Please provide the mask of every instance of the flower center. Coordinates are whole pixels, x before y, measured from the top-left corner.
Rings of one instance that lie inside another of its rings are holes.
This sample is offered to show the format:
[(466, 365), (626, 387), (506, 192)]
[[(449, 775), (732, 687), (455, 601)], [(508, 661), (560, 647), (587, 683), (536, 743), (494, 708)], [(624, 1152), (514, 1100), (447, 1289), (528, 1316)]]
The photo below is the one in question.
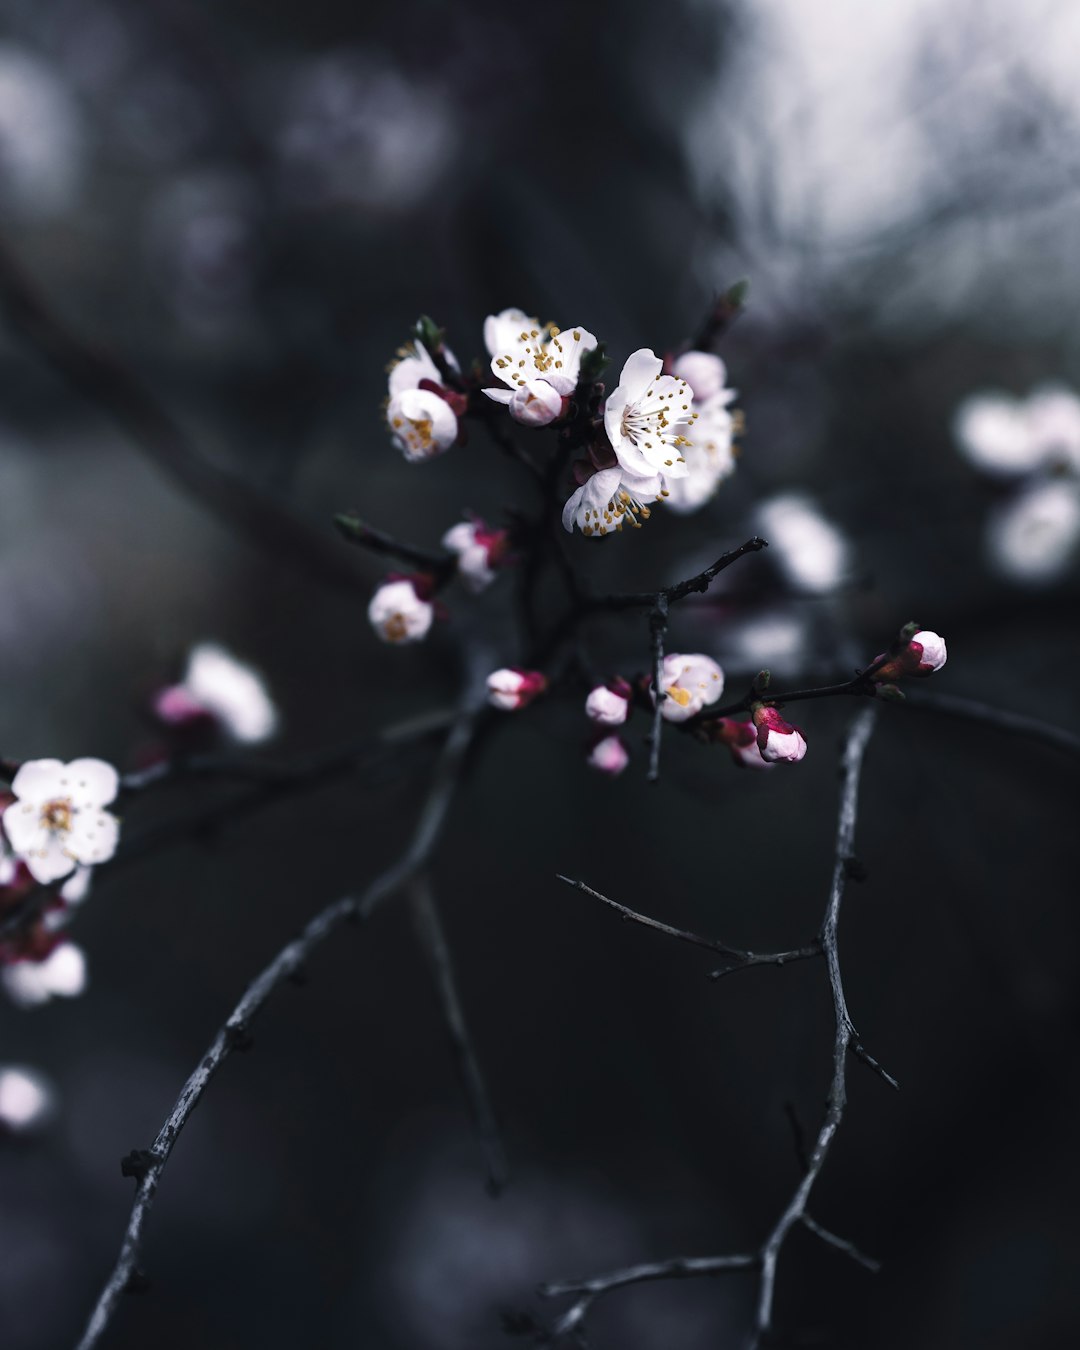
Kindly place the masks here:
[(676, 684), (671, 686), (666, 690), (667, 696), (675, 701), (679, 706), (684, 707), (688, 706), (691, 700), (691, 693), (684, 688)]
[(43, 827), (54, 832), (70, 832), (72, 821), (72, 807), (70, 798), (62, 798), (49, 801), (42, 807), (40, 820)]
[(408, 626), (404, 615), (399, 612), (390, 616), (384, 623), (384, 631), (387, 638), (390, 642), (403, 642), (408, 636)]

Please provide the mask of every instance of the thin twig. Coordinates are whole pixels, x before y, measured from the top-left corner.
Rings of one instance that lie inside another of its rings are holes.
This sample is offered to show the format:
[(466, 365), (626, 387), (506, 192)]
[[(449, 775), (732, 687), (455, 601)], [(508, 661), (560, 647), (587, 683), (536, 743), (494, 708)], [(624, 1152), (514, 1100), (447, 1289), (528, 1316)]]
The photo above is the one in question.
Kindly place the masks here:
[(573, 1305), (561, 1315), (551, 1330), (551, 1339), (557, 1339), (579, 1329), (596, 1298), (629, 1285), (647, 1282), (720, 1275), (760, 1267), (759, 1253), (697, 1258), (679, 1257), (653, 1263), (644, 1263), (588, 1279), (553, 1282), (540, 1286), (541, 1296), (551, 1298), (574, 1294), (580, 1295)]
[(334, 516), (334, 525), (345, 540), (376, 554), (396, 558), (412, 566), (417, 566), (441, 578), (452, 575), (457, 566), (454, 554), (425, 549), (397, 538), (368, 524), (354, 514), (342, 513)]
[(409, 885), (409, 899), (417, 937), (432, 974), (441, 1010), (453, 1048), (463, 1086), (474, 1121), (486, 1164), (489, 1192), (497, 1196), (508, 1182), (508, 1166), (503, 1142), (486, 1083), (466, 1020), (449, 947), (427, 873), (421, 870)]
[(980, 723), (997, 730), (1034, 740), (1075, 755), (1080, 754), (1080, 735), (1065, 728), (1019, 713), (998, 708), (981, 702), (950, 694), (918, 689), (908, 694), (905, 703), (915, 709)]
[(858, 1264), (872, 1273), (879, 1273), (882, 1267), (881, 1262), (864, 1254), (854, 1243), (840, 1237), (816, 1222), (807, 1212), (801, 1216), (801, 1224), (828, 1245), (847, 1255)]
[[(873, 1270), (877, 1265), (850, 1243), (825, 1229), (807, 1214), (808, 1198), (820, 1175), (843, 1118), (846, 1101), (847, 1054), (859, 1044), (846, 1002), (840, 967), (837, 935), (840, 909), (853, 852), (862, 762), (876, 719), (878, 708), (873, 704), (859, 713), (850, 727), (842, 753), (842, 782), (832, 879), (818, 947), (825, 957), (834, 1013), (833, 1065), (825, 1115), (807, 1159), (799, 1184), (757, 1253), (629, 1267), (587, 1280), (567, 1281), (542, 1287), (541, 1293), (549, 1297), (572, 1294), (580, 1296), (552, 1327), (552, 1340), (570, 1333), (580, 1334), (593, 1300), (602, 1293), (645, 1280), (678, 1278), (743, 1269), (760, 1269), (757, 1306), (747, 1350), (755, 1350), (771, 1332), (777, 1267), (781, 1250), (794, 1225), (801, 1223), (827, 1243)], [(716, 947), (711, 941), (628, 910), (578, 882), (568, 882), (610, 905), (626, 918), (697, 946)]]
[(600, 901), (614, 910), (626, 921), (631, 921), (676, 939), (705, 949), (724, 956), (731, 964), (720, 970), (711, 972), (709, 978), (716, 979), (737, 969), (762, 965), (782, 966), (790, 962), (822, 956), (822, 948), (818, 942), (800, 948), (776, 952), (760, 953), (734, 948), (721, 941), (704, 937), (688, 930), (681, 929), (635, 911), (588, 886), (582, 881), (556, 874), (558, 880)]
[(594, 597), (586, 602), (590, 608), (616, 611), (631, 608), (645, 608), (654, 606), (661, 595), (669, 603), (675, 603), (694, 593), (705, 593), (717, 575), (743, 557), (768, 547), (767, 541), (761, 537), (755, 536), (730, 552), (725, 553), (706, 569), (690, 578), (654, 592), (616, 594)]
[(793, 1225), (803, 1219), (811, 1191), (819, 1177), (842, 1120), (846, 1103), (846, 1070), (849, 1045), (855, 1035), (844, 992), (838, 949), (838, 922), (848, 873), (847, 859), (853, 855), (861, 772), (865, 751), (876, 722), (877, 707), (872, 705), (859, 713), (853, 721), (842, 752), (842, 782), (832, 882), (821, 935), (833, 1004), (835, 1031), (833, 1051), (833, 1071), (828, 1094), (826, 1113), (809, 1157), (809, 1165), (797, 1189), (761, 1249), (762, 1264), (758, 1303), (751, 1346), (756, 1347), (771, 1330), (777, 1266), (781, 1248)]
[(652, 690), (654, 705), (650, 738), (650, 754), (647, 781), (654, 783), (659, 781), (659, 765), (663, 720), (663, 702), (668, 696), (662, 682), (664, 658), (664, 640), (666, 633), (668, 614), (668, 600), (665, 592), (660, 592), (655, 596), (650, 622), (652, 661)]
[(368, 918), (376, 908), (425, 867), (440, 836), (478, 720), (474, 711), (461, 714), (449, 733), (415, 832), (402, 856), (374, 880), (359, 897), (345, 896), (328, 905), (307, 924), (298, 937), (283, 947), (249, 986), (187, 1081), (150, 1149), (132, 1154), (125, 1161), (125, 1171), (138, 1179), (132, 1210), (115, 1267), (101, 1292), (76, 1350), (89, 1350), (98, 1345), (114, 1315), (121, 1296), (136, 1277), (146, 1226), (163, 1172), (179, 1136), (214, 1074), (232, 1051), (249, 1043), (249, 1025), (274, 993), (300, 971), (310, 954), (347, 920)]

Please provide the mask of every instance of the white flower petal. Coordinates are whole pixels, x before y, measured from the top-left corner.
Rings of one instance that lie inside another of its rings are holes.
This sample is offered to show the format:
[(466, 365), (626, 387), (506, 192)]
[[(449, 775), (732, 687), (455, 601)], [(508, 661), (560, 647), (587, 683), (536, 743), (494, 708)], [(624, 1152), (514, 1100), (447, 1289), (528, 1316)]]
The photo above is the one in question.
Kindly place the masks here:
[(625, 363), (620, 376), (619, 387), (625, 390), (627, 398), (630, 402), (637, 402), (642, 399), (653, 381), (661, 374), (663, 362), (651, 349), (642, 348), (631, 354)]
[(119, 787), (119, 775), (113, 766), (97, 758), (84, 758), (70, 762), (66, 767), (66, 774), (62, 777), (68, 780), (64, 793), (71, 796), (74, 804), (78, 806), (89, 805), (104, 806), (115, 800)]
[(184, 686), (194, 700), (217, 718), (227, 733), (240, 743), (253, 744), (266, 740), (276, 732), (278, 721), (277, 709), (268, 693), (263, 679), (249, 666), (239, 661), (220, 645), (212, 643), (201, 643), (194, 648), (189, 657)]
[(66, 795), (60, 788), (60, 779), (64, 775), (65, 765), (63, 761), (56, 759), (39, 759), (25, 762), (17, 771), (12, 781), (11, 790), (17, 798), (34, 802), (44, 802), (50, 798)]
[(389, 375), (389, 392), (391, 397), (409, 390), (416, 389), (422, 380), (428, 380), (440, 385), (443, 382), (439, 371), (427, 349), (421, 343), (413, 343), (403, 349), (404, 355), (392, 368)]
[(435, 457), (451, 447), (458, 437), (458, 422), (453, 410), (438, 394), (427, 390), (413, 389), (394, 395), (387, 408), (387, 419), (395, 442), (408, 460), (416, 462)]
[(72, 826), (66, 841), (66, 850), (72, 858), (85, 865), (94, 865), (107, 861), (115, 852), (119, 831), (119, 820), (108, 811), (79, 809), (73, 817)]

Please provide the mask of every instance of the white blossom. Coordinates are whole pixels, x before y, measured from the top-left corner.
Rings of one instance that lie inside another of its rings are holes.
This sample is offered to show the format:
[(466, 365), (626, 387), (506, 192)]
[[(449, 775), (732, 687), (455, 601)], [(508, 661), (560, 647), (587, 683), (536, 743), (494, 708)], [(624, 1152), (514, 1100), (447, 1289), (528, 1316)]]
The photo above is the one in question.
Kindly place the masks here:
[(85, 956), (81, 948), (69, 941), (59, 944), (43, 961), (20, 960), (0, 968), (0, 980), (6, 993), (17, 1006), (28, 1008), (44, 1004), (54, 997), (76, 997), (84, 991), (87, 981)]
[(70, 874), (77, 864), (98, 864), (113, 856), (120, 828), (117, 818), (103, 808), (114, 800), (120, 783), (116, 769), (99, 759), (85, 758), (66, 763), (53, 759), (26, 761), (12, 779), (11, 790), (16, 799), (3, 813), (3, 826), (13, 851), (22, 859), (37, 882), (47, 884)]
[(457, 417), (446, 401), (435, 392), (425, 389), (407, 389), (392, 396), (387, 407), (387, 421), (395, 443), (409, 461), (420, 462), (440, 455), (454, 444), (459, 434)]
[(724, 674), (719, 665), (709, 657), (701, 654), (672, 654), (664, 658), (660, 684), (667, 696), (661, 702), (661, 714), (667, 721), (678, 722), (688, 720), (721, 697), (724, 686)]
[(434, 615), (434, 605), (419, 596), (411, 580), (404, 578), (386, 582), (377, 589), (369, 604), (368, 618), (377, 635), (385, 642), (396, 644), (420, 641), (428, 634)]
[(1061, 575), (1074, 559), (1080, 539), (1080, 488), (1069, 480), (1059, 479), (1036, 483), (999, 511), (989, 522), (987, 540), (991, 561), (1002, 574), (1018, 582), (1036, 585), (1051, 582)]
[(457, 554), (458, 572), (466, 586), (472, 591), (477, 593), (483, 590), (493, 582), (496, 574), (492, 562), (505, 546), (505, 533), (501, 531), (490, 531), (479, 521), (463, 521), (449, 529), (442, 538), (443, 547)]
[(660, 474), (667, 481), (688, 474), (682, 450), (690, 443), (686, 434), (695, 417), (690, 386), (684, 379), (662, 374), (662, 361), (650, 349), (639, 349), (628, 358), (621, 373), (619, 384), (607, 399), (604, 417), (606, 431), (618, 462), (628, 474), (644, 478)]
[(850, 564), (848, 544), (838, 529), (825, 519), (810, 500), (801, 494), (791, 493), (772, 498), (759, 508), (760, 529), (770, 543), (770, 556), (775, 557), (790, 582), (802, 590), (817, 593), (827, 592), (837, 586), (846, 576)]
[(688, 514), (705, 505), (715, 494), (720, 484), (734, 472), (736, 463), (733, 443), (735, 419), (728, 406), (728, 392), (718, 394), (702, 404), (695, 403), (698, 415), (692, 429), (692, 443), (682, 448), (687, 472), (684, 477), (673, 477), (665, 483), (668, 489), (667, 505), (678, 513)]
[(604, 684), (594, 688), (587, 697), (585, 707), (586, 713), (591, 720), (601, 725), (616, 726), (623, 724), (629, 715), (629, 700)]
[(29, 1067), (8, 1064), (0, 1066), (0, 1130), (13, 1134), (29, 1133), (45, 1125), (56, 1111), (56, 1095), (51, 1083), (43, 1074)]
[(484, 320), (483, 335), (486, 348), (490, 357), (494, 358), (503, 353), (515, 350), (519, 344), (522, 334), (540, 330), (542, 326), (537, 318), (528, 316), (520, 308), (507, 308), (497, 314), (490, 315)]
[(627, 474), (619, 464), (595, 473), (573, 493), (564, 506), (561, 523), (568, 532), (572, 532), (575, 523), (585, 537), (602, 537), (613, 531), (621, 531), (626, 522), (636, 529), (651, 515), (649, 504), (667, 497), (665, 481), (659, 474), (643, 477)]
[(191, 650), (182, 682), (161, 691), (154, 700), (154, 710), (165, 723), (181, 725), (201, 716), (208, 716), (215, 720), (227, 735), (240, 743), (254, 744), (267, 740), (278, 728), (278, 713), (261, 676), (251, 667), (240, 661), (219, 644), (207, 642), (198, 644)]
[(1026, 475), (1044, 468), (1061, 466), (1080, 473), (1080, 400), (1074, 392), (1061, 385), (1043, 385), (1024, 400), (1002, 393), (987, 393), (970, 396), (958, 407), (953, 422), (954, 435), (961, 450), (972, 463), (986, 472), (1003, 477)]
[(692, 350), (679, 355), (672, 364), (672, 371), (675, 376), (686, 381), (690, 386), (697, 407), (719, 395), (723, 395), (726, 403), (734, 399), (734, 391), (726, 389), (726, 370), (724, 362), (715, 354)]
[[(561, 415), (564, 399), (573, 394), (577, 386), (583, 355), (597, 347), (596, 337), (578, 325), (563, 330), (553, 325), (542, 329), (533, 321), (523, 325), (513, 338), (492, 353), (491, 372), (505, 388), (484, 388), (485, 395), (494, 401), (507, 405), (512, 416), (526, 425), (545, 425)], [(514, 331), (503, 315), (489, 317), (491, 335), (503, 338)], [(486, 323), (485, 338), (490, 332)]]
[(622, 773), (629, 763), (629, 755), (621, 739), (615, 734), (599, 740), (591, 749), (586, 758), (586, 763), (591, 767), (610, 776), (616, 776)]

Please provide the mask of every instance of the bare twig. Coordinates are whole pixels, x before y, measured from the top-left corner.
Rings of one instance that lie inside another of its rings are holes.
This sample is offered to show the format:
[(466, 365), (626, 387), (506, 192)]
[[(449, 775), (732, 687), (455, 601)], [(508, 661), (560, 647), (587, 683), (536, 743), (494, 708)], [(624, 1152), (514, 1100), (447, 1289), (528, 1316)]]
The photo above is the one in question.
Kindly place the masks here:
[(557, 1339), (579, 1329), (596, 1299), (605, 1294), (637, 1283), (720, 1275), (760, 1267), (759, 1253), (697, 1258), (678, 1257), (654, 1263), (644, 1263), (588, 1279), (555, 1282), (543, 1285), (539, 1291), (542, 1296), (551, 1298), (574, 1294), (579, 1296), (572, 1306), (562, 1314), (551, 1329), (551, 1339)]
[(1065, 728), (1019, 713), (998, 708), (981, 702), (950, 694), (919, 689), (907, 695), (905, 703), (916, 709), (983, 724), (997, 730), (1034, 740), (1074, 755), (1080, 754), (1080, 735)]
[(647, 780), (654, 783), (659, 781), (659, 765), (663, 720), (663, 702), (668, 696), (662, 682), (664, 658), (664, 640), (666, 633), (668, 614), (668, 601), (665, 591), (655, 595), (650, 621), (652, 660), (652, 690), (654, 705), (650, 738), (650, 754)]
[[(846, 1001), (841, 974), (838, 945), (839, 914), (853, 850), (862, 762), (876, 719), (877, 707), (871, 704), (854, 719), (845, 742), (842, 757), (842, 783), (832, 880), (818, 948), (825, 958), (834, 1012), (833, 1064), (825, 1115), (808, 1156), (800, 1182), (763, 1244), (755, 1253), (630, 1267), (586, 1280), (567, 1281), (542, 1287), (541, 1293), (549, 1297), (572, 1294), (580, 1296), (552, 1327), (553, 1340), (571, 1333), (580, 1334), (593, 1300), (602, 1293), (644, 1280), (678, 1278), (754, 1268), (760, 1272), (756, 1311), (748, 1345), (753, 1350), (771, 1333), (777, 1268), (781, 1250), (794, 1225), (801, 1224), (831, 1246), (846, 1253), (869, 1270), (878, 1266), (849, 1242), (819, 1225), (807, 1212), (809, 1196), (820, 1175), (843, 1118), (846, 1102), (847, 1055), (859, 1045)], [(624, 917), (678, 939), (714, 949), (717, 944), (630, 911), (578, 882), (569, 882), (620, 911)]]
[(694, 593), (705, 593), (717, 575), (743, 557), (768, 547), (767, 541), (760, 537), (754, 536), (734, 550), (725, 553), (706, 569), (690, 578), (654, 592), (619, 594), (595, 597), (586, 602), (590, 608), (616, 611), (631, 608), (646, 608), (654, 606), (661, 595), (668, 603), (675, 603)]
[(327, 906), (308, 923), (298, 937), (283, 947), (249, 986), (185, 1084), (175, 1104), (149, 1150), (135, 1152), (125, 1160), (125, 1173), (137, 1177), (135, 1198), (117, 1262), (100, 1295), (76, 1350), (90, 1350), (99, 1344), (114, 1315), (123, 1292), (138, 1278), (138, 1262), (145, 1236), (145, 1229), (163, 1172), (179, 1136), (215, 1073), (232, 1051), (248, 1043), (250, 1024), (273, 994), (302, 968), (310, 954), (348, 919), (364, 919), (426, 866), (440, 835), (463, 768), (465, 755), (476, 728), (477, 716), (472, 710), (462, 713), (450, 731), (412, 839), (400, 858), (375, 879), (359, 897), (346, 896)]
[(730, 963), (722, 969), (710, 973), (710, 978), (716, 979), (737, 969), (762, 965), (782, 966), (791, 962), (822, 956), (821, 944), (817, 942), (800, 948), (776, 952), (760, 953), (734, 948), (719, 940), (710, 939), (687, 930), (678, 928), (635, 911), (588, 886), (582, 881), (557, 874), (557, 879), (607, 905), (620, 915), (625, 921), (631, 921), (676, 939), (722, 955)]
[(432, 974), (440, 1006), (453, 1048), (464, 1090), (471, 1110), (486, 1164), (489, 1190), (493, 1195), (499, 1194), (508, 1182), (508, 1168), (504, 1146), (487, 1087), (468, 1026), (457, 985), (451, 954), (427, 873), (418, 872), (409, 888), (409, 898), (417, 937)]
[(354, 514), (343, 513), (333, 516), (334, 524), (344, 539), (373, 553), (398, 559), (410, 565), (419, 567), (441, 579), (451, 576), (456, 568), (456, 559), (453, 554), (425, 549), (397, 538), (366, 523)]

